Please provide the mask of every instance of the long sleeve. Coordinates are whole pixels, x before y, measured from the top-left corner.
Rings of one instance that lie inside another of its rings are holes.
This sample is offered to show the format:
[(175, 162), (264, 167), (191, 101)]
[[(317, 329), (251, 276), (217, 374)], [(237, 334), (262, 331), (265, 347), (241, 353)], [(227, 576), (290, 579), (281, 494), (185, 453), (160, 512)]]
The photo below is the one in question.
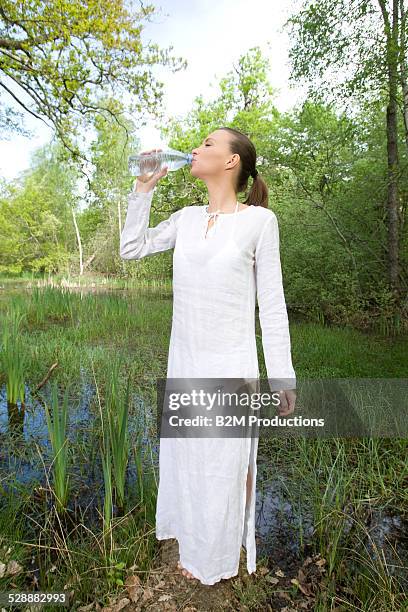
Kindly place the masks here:
[(276, 215), (272, 212), (270, 218), (266, 223), (258, 240), (255, 251), (255, 266), (257, 298), (259, 310), (259, 317), (262, 334), (262, 342), (268, 379), (271, 390), (290, 389), (296, 389), (296, 375), (292, 365), (290, 337), (288, 319), (282, 280), (279, 244), (279, 229)]
[(124, 259), (138, 259), (171, 249), (175, 246), (178, 219), (183, 209), (178, 210), (169, 216), (169, 218), (159, 223), (154, 227), (149, 227), (150, 212), (154, 189), (148, 192), (140, 192), (132, 191), (128, 197), (128, 205), (125, 223), (120, 238), (120, 257)]

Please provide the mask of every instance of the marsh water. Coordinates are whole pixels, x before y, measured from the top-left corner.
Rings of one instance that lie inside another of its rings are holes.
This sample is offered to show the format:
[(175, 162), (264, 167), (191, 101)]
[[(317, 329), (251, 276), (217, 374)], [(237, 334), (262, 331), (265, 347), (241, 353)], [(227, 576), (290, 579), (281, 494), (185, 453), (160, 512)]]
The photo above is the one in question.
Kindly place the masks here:
[[(319, 535), (319, 521), (325, 520), (318, 505), (322, 500), (306, 487), (296, 472), (297, 451), (289, 453), (290, 461), (276, 463), (272, 441), (272, 449), (260, 441), (257, 461), (256, 518), (257, 558), (265, 557), (269, 566), (294, 574), (303, 560), (315, 551)], [(26, 385), (25, 406), (10, 407), (7, 403), (5, 384), (0, 389), (0, 509), (8, 501), (7, 490), (24, 491), (49, 487), (50, 471), (53, 455), (48, 432), (44, 402), (50, 406), (50, 387), (48, 381), (38, 394)], [(73, 456), (69, 469), (72, 490), (67, 509), (87, 523), (87, 527), (100, 526), (100, 512), (104, 497), (104, 476), (99, 445), (101, 428), (98, 391), (89, 372), (80, 366), (80, 380), (68, 403), (68, 437)], [(385, 559), (389, 574), (398, 575), (408, 589), (408, 529), (404, 515), (395, 508), (384, 509), (367, 503), (367, 511), (358, 519), (364, 523), (365, 531), (354, 535), (355, 519), (353, 507), (345, 503), (342, 508), (343, 517), (339, 542), (346, 547), (351, 545), (357, 550), (364, 546), (372, 560)], [(127, 492), (132, 501), (137, 501), (141, 459), (143, 473), (151, 475), (151, 483), (158, 483), (159, 441), (155, 435), (155, 406), (142, 395), (133, 392), (130, 398), (128, 425), (130, 452), (126, 475)], [(82, 296), (93, 294), (135, 296), (131, 288), (115, 289), (77, 286), (69, 290)], [(143, 296), (153, 300), (170, 302), (172, 298), (171, 289), (166, 287), (161, 291), (144, 289)], [(2, 299), (25, 292), (30, 293), (29, 288), (7, 286), (7, 294), (0, 293)], [(336, 493), (333, 486), (333, 498)]]
[[(259, 557), (266, 556), (270, 563), (286, 571), (299, 564), (299, 560), (307, 554), (315, 534), (314, 515), (310, 500), (300, 494), (295, 500), (289, 494), (282, 472), (277, 477), (272, 474), (268, 458), (258, 451), (258, 466), (256, 500), (256, 523), (257, 553)], [(24, 413), (19, 405), (13, 414), (7, 404), (5, 386), (0, 391), (0, 485), (5, 491), (10, 486), (47, 486), (46, 474), (52, 459), (52, 453), (43, 403), (26, 386), (26, 400)], [(88, 526), (97, 521), (97, 509), (103, 501), (103, 470), (95, 443), (100, 425), (96, 407), (96, 389), (81, 368), (81, 392), (79, 397), (69, 405), (68, 426), (68, 435), (70, 443), (75, 450), (75, 460), (70, 469), (76, 492), (70, 504), (79, 507), (85, 514)], [(129, 415), (129, 442), (142, 458), (143, 471), (153, 471), (157, 482), (159, 461), (159, 441), (154, 435), (154, 412), (152, 407), (137, 395), (132, 395)], [(400, 516), (375, 511), (370, 518), (371, 539), (367, 542), (374, 558), (382, 550), (392, 566), (397, 552), (406, 558), (407, 542), (407, 526)], [(127, 488), (131, 489), (137, 487), (137, 475), (136, 454), (131, 452), (127, 469)], [(397, 543), (397, 551), (392, 547), (392, 542)], [(353, 524), (350, 517), (348, 528)], [(344, 535), (348, 532), (347, 526)]]

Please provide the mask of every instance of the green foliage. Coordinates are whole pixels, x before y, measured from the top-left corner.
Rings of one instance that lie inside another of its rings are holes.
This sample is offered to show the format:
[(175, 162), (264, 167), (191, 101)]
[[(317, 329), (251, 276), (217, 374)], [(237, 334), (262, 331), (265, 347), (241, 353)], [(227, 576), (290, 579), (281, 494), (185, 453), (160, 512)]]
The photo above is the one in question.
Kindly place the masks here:
[(126, 562), (117, 562), (114, 557), (109, 557), (109, 563), (111, 564), (108, 569), (107, 572), (108, 583), (112, 586), (115, 585), (122, 586), (124, 585), (124, 581), (126, 570)]
[(0, 199), (0, 272), (17, 273), (24, 271), (41, 272), (55, 272), (62, 268), (69, 259), (69, 252), (75, 248), (75, 236), (73, 228), (71, 208), (76, 206), (77, 198), (75, 191), (76, 170), (70, 165), (60, 161), (61, 145), (48, 145), (37, 151), (33, 159), (32, 168), (19, 179), (9, 185), (7, 190)]
[(286, 23), (291, 43), (289, 54), (292, 69), (290, 79), (294, 83), (305, 82), (308, 86), (308, 93), (316, 101), (324, 96), (339, 107), (347, 98), (351, 98), (354, 106), (365, 101), (374, 101), (386, 83), (387, 73), (384, 64), (386, 49), (386, 40), (380, 3), (364, 0), (358, 3), (351, 3), (346, 0), (319, 0), (318, 5), (310, 0), (305, 0), (300, 9), (289, 18)]
[[(341, 111), (337, 104), (323, 102), (323, 97), (310, 94), (303, 103), (285, 113), (279, 113), (274, 104), (274, 94), (267, 77), (270, 65), (257, 46), (238, 58), (233, 70), (220, 78), (216, 95), (210, 100), (198, 95), (185, 118), (172, 118), (162, 127), (161, 134), (170, 147), (188, 152), (200, 144), (208, 133), (222, 126), (230, 126), (247, 133), (257, 148), (257, 167), (269, 190), (269, 206), (277, 214), (280, 232), (280, 247), (286, 301), (289, 307), (320, 320), (369, 326), (377, 319), (387, 330), (393, 319), (393, 298), (388, 288), (387, 175), (385, 116), (386, 103), (382, 91), (377, 90), (376, 99), (360, 97), (353, 114)], [(84, 263), (92, 261), (84, 270), (139, 279), (172, 279), (172, 251), (137, 261), (123, 261), (119, 255), (119, 239), (127, 208), (127, 197), (133, 182), (127, 167), (128, 155), (140, 148), (136, 126), (129, 120), (124, 120), (125, 108), (119, 98), (101, 94), (97, 101), (107, 112), (103, 114), (95, 112), (89, 117), (96, 136), (90, 146), (90, 156), (94, 169), (86, 192), (79, 195), (74, 188), (79, 173), (64, 158), (59, 148), (56, 153), (39, 152), (35, 164), (18, 185), (1, 185), (0, 194), (0, 272), (40, 271), (77, 272), (79, 267), (78, 244), (71, 214), (75, 211), (81, 238)], [(339, 6), (339, 16), (345, 9), (345, 3), (325, 0), (319, 9), (311, 4), (290, 21), (304, 34), (303, 48), (299, 39), (293, 51), (294, 72), (309, 79), (326, 73), (329, 49), (340, 68), (345, 65), (340, 52), (349, 44), (333, 27), (338, 16), (329, 9)], [(154, 226), (183, 206), (200, 205), (207, 201), (206, 184), (191, 177), (188, 166), (171, 173), (159, 182), (151, 208), (150, 227)], [(407, 161), (403, 120), (401, 115), (399, 122), (400, 172), (399, 176), (401, 280), (408, 286), (408, 236), (404, 222), (408, 198)], [(368, 50), (361, 29), (366, 20), (378, 26), (376, 13), (366, 2), (360, 6), (354, 34), (361, 50)], [(376, 88), (383, 77), (371, 64), (379, 50), (375, 49), (371, 58), (365, 57), (355, 75), (354, 87), (372, 67)], [(237, 196), (242, 200), (248, 196), (246, 192)], [(322, 35), (319, 47), (315, 39)], [(121, 125), (114, 118), (121, 115)], [(404, 321), (397, 323), (404, 330)]]
[[(23, 0), (17, 3), (12, 0), (3, 0), (0, 16), (0, 26), (2, 33), (0, 41), (0, 72), (20, 85), (16, 100), (26, 111), (28, 96), (30, 111), (35, 117), (48, 119), (66, 150), (67, 154), (74, 158), (83, 157), (80, 146), (76, 140), (97, 114), (108, 117), (112, 111), (99, 102), (100, 96), (114, 90), (118, 98), (129, 95), (131, 112), (140, 113), (148, 106), (152, 112), (159, 111), (162, 98), (162, 84), (153, 77), (151, 68), (155, 63), (167, 66), (176, 71), (186, 67), (185, 60), (168, 55), (171, 49), (159, 49), (157, 44), (143, 45), (141, 37), (143, 22), (156, 12), (154, 5), (141, 6), (141, 11), (134, 10), (135, 4), (127, 4), (120, 0), (61, 0), (57, 3), (43, 0)], [(4, 116), (8, 129), (12, 124), (13, 118), (7, 107), (0, 115), (0, 119)], [(114, 117), (122, 125), (121, 113), (114, 113)]]

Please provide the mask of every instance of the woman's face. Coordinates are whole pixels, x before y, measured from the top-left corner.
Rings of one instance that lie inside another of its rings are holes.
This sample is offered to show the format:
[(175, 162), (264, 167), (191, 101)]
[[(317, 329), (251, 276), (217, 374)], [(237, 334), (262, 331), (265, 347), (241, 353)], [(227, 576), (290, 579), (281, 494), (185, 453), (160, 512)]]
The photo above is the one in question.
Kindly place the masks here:
[(224, 176), (227, 169), (234, 174), (238, 171), (238, 166), (240, 159), (239, 155), (230, 153), (229, 144), (230, 134), (225, 130), (216, 130), (208, 135), (204, 140), (200, 146), (192, 150), (193, 160), (191, 166), (191, 174), (197, 178), (203, 179), (211, 177)]

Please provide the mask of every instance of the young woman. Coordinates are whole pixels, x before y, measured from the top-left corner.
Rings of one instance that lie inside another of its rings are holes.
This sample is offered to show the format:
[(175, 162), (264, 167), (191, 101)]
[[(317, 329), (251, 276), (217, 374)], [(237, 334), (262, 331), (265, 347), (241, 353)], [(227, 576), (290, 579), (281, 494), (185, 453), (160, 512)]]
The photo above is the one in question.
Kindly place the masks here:
[[(223, 127), (213, 131), (193, 152), (191, 175), (207, 184), (209, 205), (187, 206), (175, 212), (155, 227), (149, 227), (150, 210), (154, 189), (159, 179), (167, 174), (167, 167), (152, 176), (145, 175), (137, 178), (134, 191), (129, 195), (127, 215), (120, 242), (120, 256), (125, 259), (138, 259), (173, 248), (173, 313), (167, 371), (167, 378), (259, 378), (255, 328), (255, 303), (257, 299), (268, 380), (280, 397), (279, 415), (285, 416), (294, 411), (296, 396), (296, 376), (292, 366), (289, 327), (281, 274), (278, 222), (274, 212), (268, 208), (268, 188), (256, 171), (256, 149), (246, 134), (230, 128)], [(202, 584), (210, 585), (238, 574), (241, 545), (246, 549), (248, 574), (256, 571), (255, 506), (256, 461), (258, 438), (178, 438), (162, 437), (160, 442), (159, 481), (156, 515), (156, 536), (159, 540), (177, 538), (179, 545), (179, 568), (186, 577), (199, 579)], [(253, 178), (252, 186), (244, 203), (237, 202), (237, 193), (246, 191), (249, 177)]]

